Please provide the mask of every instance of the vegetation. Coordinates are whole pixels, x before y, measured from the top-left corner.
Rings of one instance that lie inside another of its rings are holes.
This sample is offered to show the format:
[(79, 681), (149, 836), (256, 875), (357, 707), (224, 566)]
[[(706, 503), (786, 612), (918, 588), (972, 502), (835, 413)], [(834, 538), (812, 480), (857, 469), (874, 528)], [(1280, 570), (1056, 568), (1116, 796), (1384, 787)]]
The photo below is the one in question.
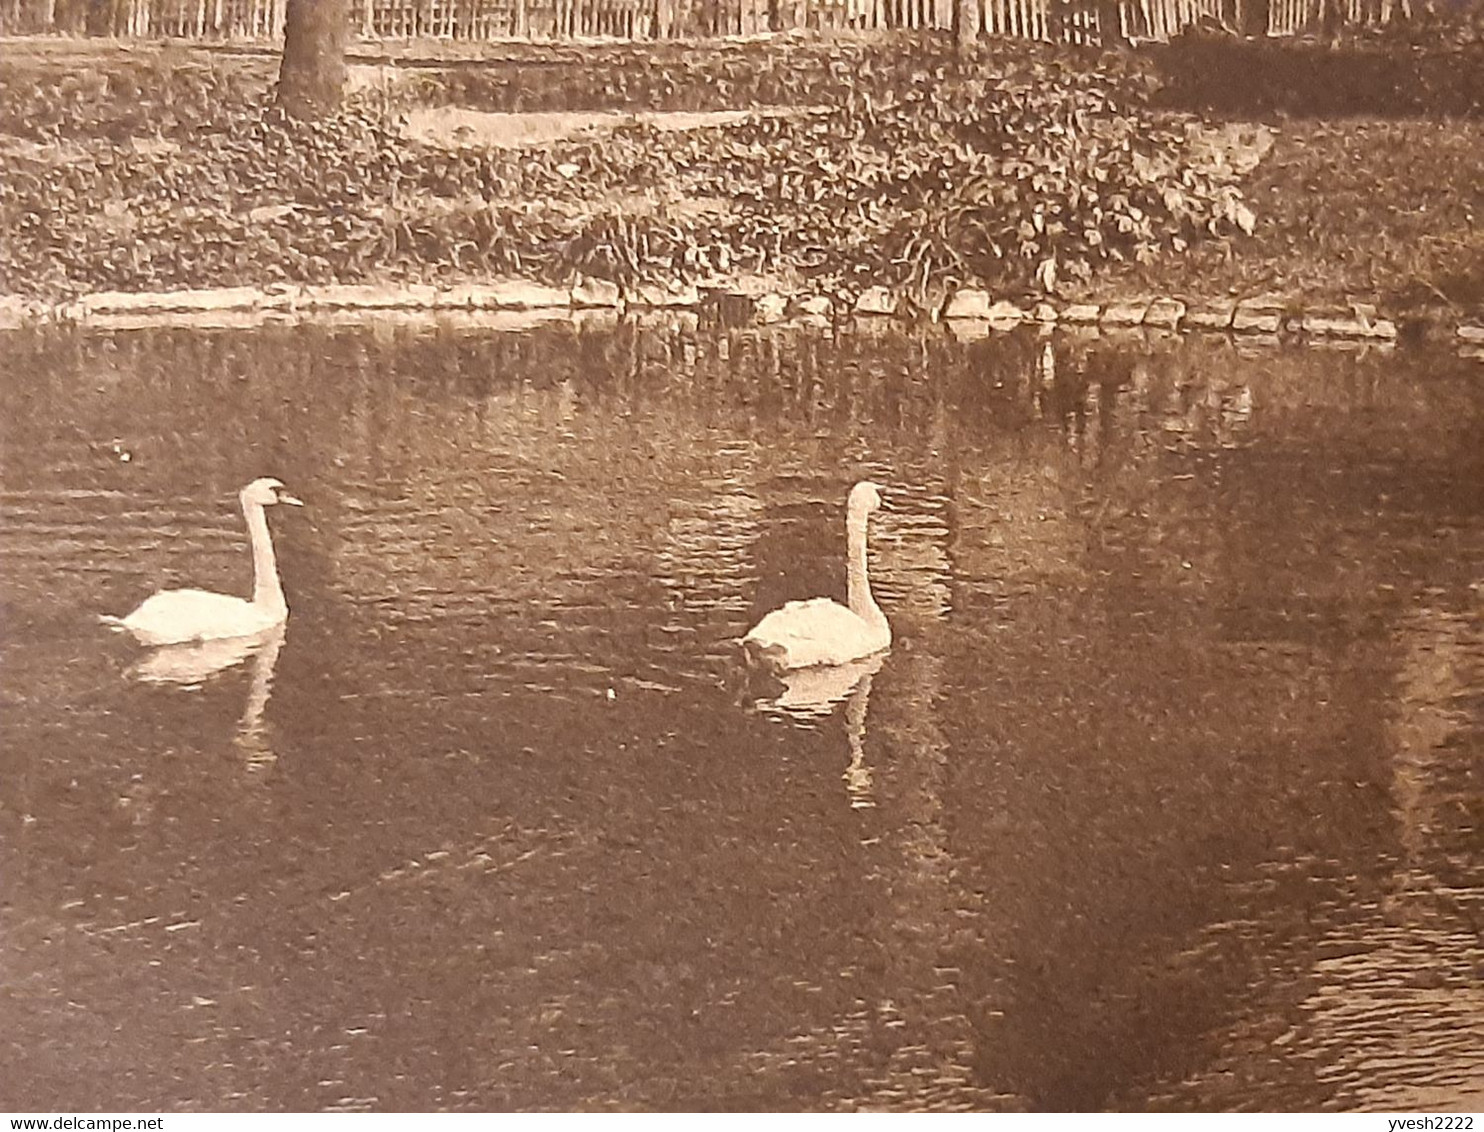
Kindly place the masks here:
[(1189, 294), (1284, 294), (1318, 300), (1379, 299), (1396, 312), (1422, 313), (1430, 308), (1474, 312), (1484, 309), (1484, 148), (1478, 123), (1411, 119), (1395, 121), (1298, 119), (1280, 123), (1270, 155), (1245, 179), (1244, 188), (1260, 218), (1252, 238), (1233, 244), (1210, 240), (1182, 258), (1151, 266), (1123, 265), (1107, 284), (1126, 291)]
[[(1469, 123), (1408, 122), (1407, 126), (1282, 124), (1266, 133), (1273, 151), (1253, 170), (1263, 146), (1235, 150), (1168, 105), (1148, 56), (1012, 43), (960, 60), (947, 35), (877, 40), (657, 46), (651, 68), (633, 67), (635, 47), (598, 47), (580, 72), (553, 63), (572, 48), (515, 48), (487, 66), (429, 70), (353, 102), (328, 121), (300, 124), (269, 104), (270, 62), (180, 53), (129, 53), (85, 69), (0, 61), (0, 293), (59, 297), (88, 290), (343, 281), (450, 280), (509, 273), (564, 284), (580, 273), (621, 283), (727, 280), (745, 272), (844, 294), (882, 283), (933, 303), (951, 286), (979, 283), (1005, 294), (1293, 289), (1472, 303), (1478, 293), (1484, 148)], [(417, 140), (402, 127), (406, 111), (454, 104), (499, 109), (780, 107), (779, 111), (680, 129), (641, 119), (539, 145), (514, 147), (454, 136)]]
[[(53, 147), (13, 152), (0, 201), (12, 236), (4, 268), (24, 289), (143, 288), (229, 283), (512, 272), (560, 280), (577, 270), (626, 284), (722, 273), (733, 267), (928, 287), (946, 281), (1051, 286), (1063, 271), (1086, 279), (1098, 262), (1183, 247), (1206, 232), (1253, 226), (1231, 178), (1190, 160), (1184, 135), (1144, 112), (1138, 87), (1085, 57), (1024, 58), (1013, 66), (959, 71), (936, 44), (905, 76), (900, 58), (881, 54), (849, 98), (832, 108), (681, 132), (640, 123), (532, 151), (466, 146), (451, 152), (402, 138), (393, 117), (361, 106), (317, 125), (292, 122), (213, 70), (177, 69), (159, 83), (163, 113), (147, 124), (166, 145), (119, 145), (121, 128), (144, 128), (137, 105), (126, 122), (95, 113), (114, 92), (74, 78), (16, 93), (8, 128)], [(711, 211), (679, 208), (695, 200), (716, 203)], [(613, 200), (642, 202), (614, 216)], [(77, 152), (56, 161), (61, 141)]]
[[(1332, 43), (1306, 39), (1242, 39), (1191, 32), (1160, 52), (1160, 63), (1167, 81), (1163, 102), (1227, 116), (1264, 117), (1282, 114), (1310, 117), (1364, 116), (1390, 118), (1418, 116), (1484, 118), (1484, 34), (1476, 35), (1473, 22), (1443, 25), (1423, 44), (1408, 43), (1400, 30), (1387, 35)], [(1417, 26), (1405, 26), (1409, 39), (1423, 34)]]

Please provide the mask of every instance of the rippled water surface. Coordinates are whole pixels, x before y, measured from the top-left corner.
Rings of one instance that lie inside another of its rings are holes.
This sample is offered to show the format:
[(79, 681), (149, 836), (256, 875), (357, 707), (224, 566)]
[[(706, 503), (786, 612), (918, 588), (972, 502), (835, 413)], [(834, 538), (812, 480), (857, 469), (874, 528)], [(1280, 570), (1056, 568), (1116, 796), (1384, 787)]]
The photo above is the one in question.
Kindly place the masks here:
[[(1484, 1107), (1484, 370), (1444, 355), (1236, 349), (1226, 340), (1172, 341), (699, 329), (683, 322), (502, 331), (399, 325), (1, 334), (0, 1109), (1430, 1109)], [(844, 491), (866, 475), (889, 489), (872, 531), (871, 567), (898, 640), (884, 663), (779, 690), (740, 680), (734, 639), (787, 598), (844, 593)], [(270, 513), (293, 614), (284, 635), (248, 653), (148, 655), (96, 622), (169, 585), (247, 592), (251, 571), (234, 492), (262, 474), (280, 475), (309, 506)]]

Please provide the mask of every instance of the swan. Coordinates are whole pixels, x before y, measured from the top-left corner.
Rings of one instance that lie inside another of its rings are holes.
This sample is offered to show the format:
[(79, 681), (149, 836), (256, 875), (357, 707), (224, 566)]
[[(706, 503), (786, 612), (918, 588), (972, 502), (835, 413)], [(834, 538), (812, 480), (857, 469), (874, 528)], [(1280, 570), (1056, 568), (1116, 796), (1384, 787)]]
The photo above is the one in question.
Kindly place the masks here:
[(285, 623), (288, 613), (266, 519), (265, 507), (281, 503), (302, 507), (302, 502), (284, 492), (282, 482), (273, 478), (260, 478), (248, 484), (238, 495), (250, 538), (254, 570), (253, 596), (251, 600), (194, 589), (167, 590), (154, 594), (124, 618), (104, 617), (105, 623), (133, 634), (142, 644), (154, 646), (255, 636)]
[(868, 516), (883, 504), (877, 484), (864, 480), (852, 487), (847, 500), (848, 608), (826, 598), (790, 602), (768, 614), (741, 639), (747, 662), (778, 674), (794, 670), (827, 665), (844, 665), (887, 649), (892, 641), (888, 620), (872, 596), (867, 573), (866, 534)]

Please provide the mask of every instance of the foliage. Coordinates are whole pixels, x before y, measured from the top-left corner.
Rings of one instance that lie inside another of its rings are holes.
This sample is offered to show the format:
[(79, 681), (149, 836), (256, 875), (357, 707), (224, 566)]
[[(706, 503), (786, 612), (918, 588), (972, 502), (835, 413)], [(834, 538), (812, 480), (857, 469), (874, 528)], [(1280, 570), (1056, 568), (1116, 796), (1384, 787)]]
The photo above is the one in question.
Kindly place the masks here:
[(918, 74), (885, 106), (861, 98), (800, 124), (765, 119), (724, 133), (725, 144), (694, 144), (675, 167), (696, 195), (722, 195), (736, 181), (732, 195), (752, 244), (803, 268), (835, 266), (842, 241), (848, 250), (842, 267), (853, 277), (930, 290), (933, 283), (985, 282), (999, 287), (1052, 289), (1059, 275), (1086, 279), (1101, 262), (1182, 250), (1204, 235), (1252, 228), (1255, 220), (1227, 173), (1198, 163), (1180, 124), (1161, 120), (1120, 98), (1105, 72), (1064, 63), (1027, 66), (1017, 76), (958, 76), (943, 68)]
[(137, 137), (188, 138), (199, 133), (226, 130), (239, 118), (242, 107), (265, 99), (271, 79), (267, 65), (214, 65), (168, 61), (149, 56), (139, 59), (110, 60), (107, 66), (72, 66), (70, 60), (13, 59), (0, 62), (0, 136), (42, 143), (104, 138), (120, 144)]
[(723, 276), (740, 270), (811, 274), (824, 287), (901, 286), (924, 296), (959, 282), (1048, 291), (1118, 262), (1183, 252), (1205, 236), (1252, 232), (1256, 218), (1241, 197), (1233, 170), (1202, 157), (1181, 120), (1148, 110), (1143, 86), (1124, 64), (1086, 50), (1027, 47), (961, 67), (940, 44), (929, 43), (909, 57), (851, 47), (857, 78), (833, 105), (698, 129), (668, 130), (644, 122), (525, 150), (467, 146), (450, 150), (409, 140), (383, 108), (353, 107), (329, 122), (306, 126), (259, 107), (249, 82), (209, 69), (178, 69), (154, 88), (135, 86), (145, 109), (120, 105), (114, 76), (60, 80), (4, 122), (20, 140), (0, 156), (0, 289), (56, 294), (79, 290), (452, 277), (511, 272), (562, 283), (576, 270), (625, 283)]
[(1114, 287), (1147, 293), (1152, 282), (1169, 292), (1258, 294), (1275, 291), (1315, 298), (1374, 297), (1393, 309), (1415, 311), (1432, 308), (1472, 311), (1484, 309), (1484, 154), (1477, 122), (1411, 120), (1399, 121), (1292, 121), (1284, 124), (1270, 155), (1247, 177), (1247, 195), (1263, 204), (1263, 219), (1254, 236), (1240, 245), (1240, 254), (1228, 255), (1219, 240), (1192, 246), (1188, 255), (1155, 265), (1119, 264), (1110, 281)]
[(1472, 23), (1446, 23), (1446, 33), (1424, 19), (1333, 42), (1310, 40), (1240, 39), (1192, 30), (1158, 52), (1159, 66), (1166, 80), (1161, 101), (1170, 106), (1241, 117), (1267, 117), (1278, 113), (1310, 117), (1361, 115), (1394, 118), (1421, 116), (1484, 117), (1484, 38)]
[[(946, 32), (881, 33), (859, 39), (783, 37), (766, 42), (694, 42), (592, 43), (581, 46), (534, 44), (507, 45), (507, 54), (470, 63), (432, 63), (406, 69), (401, 99), (422, 106), (455, 105), (477, 110), (518, 112), (603, 110), (700, 111), (762, 107), (833, 106), (866, 93), (878, 98), (911, 84), (915, 74), (944, 65), (951, 55)], [(976, 65), (987, 73), (1016, 73), (1032, 55), (1090, 59), (1086, 52), (994, 38), (979, 45)], [(1154, 77), (1146, 59), (1130, 53), (1102, 55), (1096, 62), (1126, 93), (1151, 90)]]

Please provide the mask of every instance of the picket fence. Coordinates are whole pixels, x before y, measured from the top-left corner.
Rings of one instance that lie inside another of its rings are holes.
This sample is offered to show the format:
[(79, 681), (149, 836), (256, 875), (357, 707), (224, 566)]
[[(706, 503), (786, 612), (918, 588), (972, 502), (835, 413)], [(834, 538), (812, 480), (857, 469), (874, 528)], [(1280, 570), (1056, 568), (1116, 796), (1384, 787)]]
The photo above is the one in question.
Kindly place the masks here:
[[(799, 28), (830, 30), (947, 29), (953, 25), (953, 0), (352, 0), (351, 17), (356, 33), (367, 40), (433, 38), (456, 40), (605, 37), (635, 39), (748, 35)], [(0, 0), (0, 34), (87, 33), (133, 37), (270, 40), (282, 35), (286, 0)], [(1410, 0), (1265, 0), (1265, 27), (1251, 27), (1256, 0), (1116, 0), (1123, 37), (1165, 40), (1196, 20), (1206, 19), (1244, 30), (1291, 36), (1312, 29), (1322, 22), (1326, 3), (1340, 5), (1330, 13), (1352, 24), (1383, 23), (1410, 12)], [(971, 0), (979, 8), (977, 24), (987, 35), (1080, 42), (1099, 40), (1098, 0)]]

